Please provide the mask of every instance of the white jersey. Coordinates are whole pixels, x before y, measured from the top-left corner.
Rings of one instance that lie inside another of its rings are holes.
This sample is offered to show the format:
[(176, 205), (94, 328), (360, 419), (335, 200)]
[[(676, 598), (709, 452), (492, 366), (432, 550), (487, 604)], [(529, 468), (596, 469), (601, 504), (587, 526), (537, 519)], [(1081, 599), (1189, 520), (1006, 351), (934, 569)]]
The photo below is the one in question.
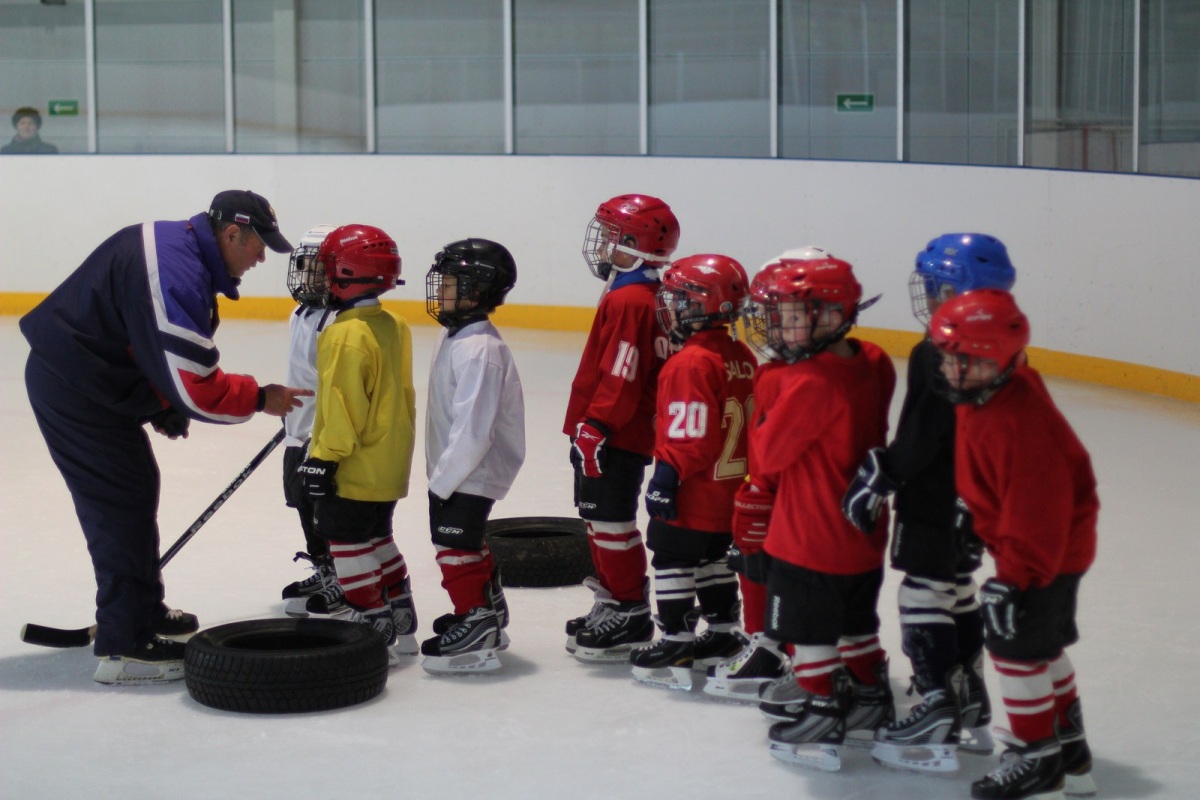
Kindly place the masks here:
[(445, 328), (441, 331), (434, 346), (429, 381), (425, 438), (428, 484), (431, 492), (446, 499), (456, 491), (497, 500), (503, 499), (513, 484), (525, 457), (524, 404), (521, 382), (510, 350), (493, 324), (488, 319), (466, 325), (451, 338)]
[[(316, 362), (318, 334), (336, 314), (332, 310), (299, 306), (290, 317), (290, 340), (289, 363), (287, 374), (287, 386), (308, 389), (315, 391), (317, 387), (317, 375)], [(302, 446), (310, 438), (315, 416), (314, 396), (296, 398), (302, 403), (284, 417), (285, 437), (282, 443), (286, 446)]]

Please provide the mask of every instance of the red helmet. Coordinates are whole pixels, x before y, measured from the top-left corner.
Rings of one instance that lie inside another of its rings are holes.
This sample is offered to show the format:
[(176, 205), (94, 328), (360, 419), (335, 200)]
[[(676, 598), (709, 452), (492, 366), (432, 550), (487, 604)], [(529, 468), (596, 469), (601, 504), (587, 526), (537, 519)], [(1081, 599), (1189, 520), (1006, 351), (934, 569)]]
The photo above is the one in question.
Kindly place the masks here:
[(674, 262), (662, 276), (662, 285), (657, 292), (657, 316), (661, 329), (678, 342), (682, 342), (697, 329), (734, 322), (740, 315), (748, 289), (748, 282), (745, 270), (739, 262), (727, 256), (718, 254), (700, 254), (686, 257)]
[(338, 227), (326, 236), (318, 252), (317, 258), (324, 267), (329, 283), (329, 292), (335, 304), (342, 304), (363, 294), (380, 294), (404, 283), (398, 280), (401, 270), (401, 261), (395, 241), (382, 230), (372, 226), (355, 224)]
[(583, 249), (584, 258), (594, 275), (606, 280), (613, 267), (610, 253), (617, 251), (633, 256), (637, 259), (633, 266), (617, 269), (622, 272), (637, 269), (644, 262), (665, 263), (677, 247), (680, 234), (680, 227), (677, 219), (667, 204), (658, 198), (646, 195), (631, 194), (615, 197), (601, 204), (587, 227)]
[[(863, 289), (854, 276), (852, 266), (847, 262), (830, 256), (810, 259), (783, 258), (767, 264), (756, 276), (751, 286), (750, 343), (766, 357), (772, 359), (782, 358), (790, 362), (810, 357), (845, 337), (856, 321)], [(788, 301), (804, 303), (807, 308), (808, 341), (804, 345), (785, 341), (780, 304)], [(839, 306), (842, 310), (843, 322), (832, 334), (818, 340), (811, 338), (818, 325), (821, 313), (825, 307)]]
[(1003, 371), (1012, 366), (1015, 358), (1028, 346), (1030, 339), (1030, 328), (1028, 320), (1018, 307), (1010, 292), (997, 289), (979, 289), (951, 298), (934, 313), (930, 322), (929, 334), (932, 342), (940, 351), (976, 359), (993, 360)]

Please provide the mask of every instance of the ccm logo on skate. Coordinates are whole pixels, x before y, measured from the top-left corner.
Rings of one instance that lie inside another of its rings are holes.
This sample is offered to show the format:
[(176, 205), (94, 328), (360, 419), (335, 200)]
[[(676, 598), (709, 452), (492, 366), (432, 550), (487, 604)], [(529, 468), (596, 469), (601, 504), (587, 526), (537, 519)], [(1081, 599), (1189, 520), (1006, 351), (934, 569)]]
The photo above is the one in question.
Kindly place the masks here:
[(439, 526), (437, 532), (450, 535), (460, 535), (464, 533), (463, 529), (454, 527)]
[(579, 508), (584, 509), (593, 510), (596, 508), (596, 504), (592, 503), (584, 502), (579, 502)]

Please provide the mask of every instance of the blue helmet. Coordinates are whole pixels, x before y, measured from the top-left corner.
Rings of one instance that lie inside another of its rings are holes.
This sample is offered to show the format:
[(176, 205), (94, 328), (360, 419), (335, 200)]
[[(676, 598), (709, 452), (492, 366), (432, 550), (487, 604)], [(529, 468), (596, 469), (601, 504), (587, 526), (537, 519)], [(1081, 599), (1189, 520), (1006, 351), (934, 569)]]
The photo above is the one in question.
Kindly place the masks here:
[(909, 283), (913, 314), (923, 325), (928, 326), (933, 313), (940, 304), (950, 298), (976, 289), (987, 288), (1010, 290), (1015, 282), (1016, 274), (1004, 244), (994, 236), (976, 233), (955, 233), (942, 235), (931, 241), (916, 257), (915, 269)]

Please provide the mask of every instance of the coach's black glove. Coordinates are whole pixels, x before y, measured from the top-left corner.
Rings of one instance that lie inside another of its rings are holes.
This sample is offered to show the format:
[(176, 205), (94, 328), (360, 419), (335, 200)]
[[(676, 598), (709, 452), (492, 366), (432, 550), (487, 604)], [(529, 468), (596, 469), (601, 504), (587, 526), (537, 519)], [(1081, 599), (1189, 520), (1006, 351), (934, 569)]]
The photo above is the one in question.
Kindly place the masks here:
[(311, 499), (318, 499), (335, 494), (336, 487), (335, 474), (338, 467), (338, 463), (316, 458), (308, 458), (298, 469), (301, 475), (305, 491)]
[(884, 504), (888, 496), (898, 488), (895, 482), (886, 475), (881, 464), (882, 448), (874, 448), (869, 451), (866, 459), (859, 467), (842, 500), (842, 509), (845, 516), (856, 528), (865, 533), (873, 533)]
[(661, 460), (657, 462), (655, 470), (649, 482), (645, 496), (645, 507), (650, 517), (668, 522), (675, 520), (677, 516), (676, 497), (679, 484), (679, 478), (675, 469), (669, 464)]
[(175, 439), (180, 437), (187, 438), (191, 418), (169, 406), (150, 416), (148, 420), (155, 431), (171, 439)]
[(979, 601), (982, 608), (987, 635), (1000, 639), (1009, 640), (1014, 639), (1018, 631), (1020, 590), (1015, 586), (990, 578), (983, 585), (979, 594)]

